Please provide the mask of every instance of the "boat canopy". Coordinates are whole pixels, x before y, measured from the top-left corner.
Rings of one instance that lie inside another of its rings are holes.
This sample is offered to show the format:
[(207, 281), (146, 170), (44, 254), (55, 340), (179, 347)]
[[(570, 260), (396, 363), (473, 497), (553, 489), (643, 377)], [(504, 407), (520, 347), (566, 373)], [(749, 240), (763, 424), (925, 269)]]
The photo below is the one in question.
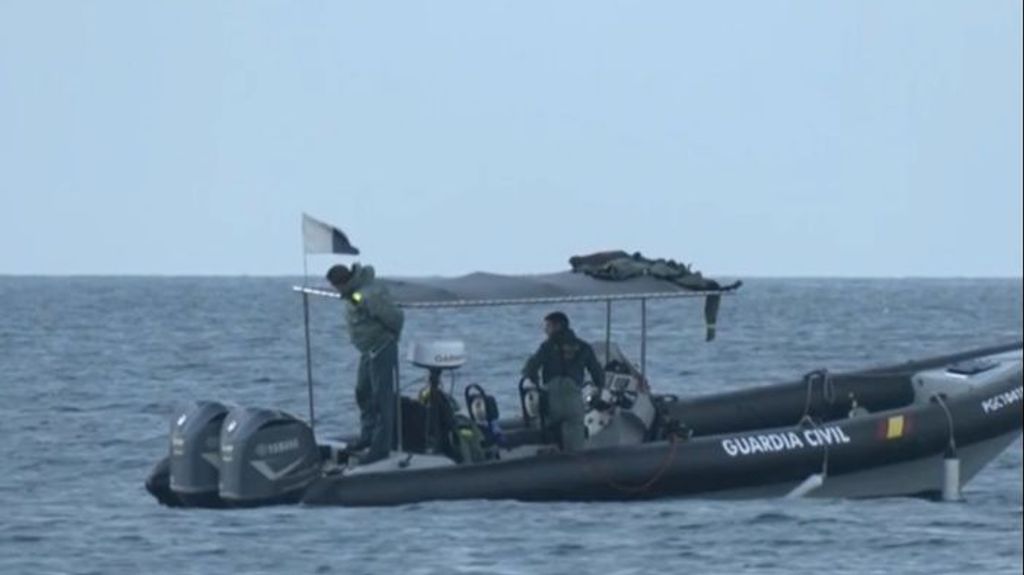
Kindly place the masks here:
[[(538, 304), (703, 297), (727, 293), (733, 290), (735, 286), (713, 289), (690, 289), (668, 280), (647, 276), (615, 281), (594, 278), (586, 274), (565, 271), (556, 273), (525, 275), (507, 275), (479, 272), (457, 277), (383, 278), (376, 280), (386, 286), (399, 305), (408, 308), (435, 308)], [(317, 288), (295, 286), (296, 291), (315, 295), (338, 298), (339, 294), (331, 287)]]
[[(697, 274), (689, 274), (686, 282), (644, 273), (623, 279), (606, 279), (575, 271), (564, 271), (555, 273), (523, 275), (507, 275), (481, 272), (455, 277), (379, 278), (374, 280), (386, 287), (397, 304), (404, 308), (455, 308), (588, 302), (604, 302), (606, 306), (604, 354), (606, 363), (611, 359), (611, 325), (612, 305), (614, 301), (633, 300), (640, 302), (641, 327), (640, 356), (640, 375), (646, 378), (647, 299), (704, 298), (705, 341), (712, 341), (715, 337), (717, 316), (722, 295), (730, 293), (742, 285), (739, 281), (724, 286), (713, 280), (706, 279)], [(316, 296), (338, 299), (342, 296), (332, 287), (293, 286), (293, 290), (302, 294), (305, 326), (307, 373), (310, 402), (310, 420), (313, 421), (312, 366), (309, 326), (309, 297)]]

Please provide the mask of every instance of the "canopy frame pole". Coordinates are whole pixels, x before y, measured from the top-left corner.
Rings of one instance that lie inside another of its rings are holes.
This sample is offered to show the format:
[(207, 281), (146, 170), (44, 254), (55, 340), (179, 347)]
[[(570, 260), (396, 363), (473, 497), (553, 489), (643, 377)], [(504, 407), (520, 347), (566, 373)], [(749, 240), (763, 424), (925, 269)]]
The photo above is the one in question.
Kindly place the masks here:
[[(306, 367), (309, 420), (311, 431), (315, 431), (314, 395), (311, 350), (309, 296), (309, 292), (303, 291), (304, 332), (305, 344)], [(304, 238), (303, 245), (303, 288), (307, 288), (309, 284), (308, 265), (308, 251), (306, 247)]]
[(640, 300), (641, 314), (641, 331), (640, 354), (640, 361), (641, 365), (640, 370), (642, 379), (646, 382), (646, 358), (647, 336), (647, 301), (645, 297)]
[[(732, 295), (732, 292), (702, 290), (700, 291), (652, 292), (600, 295), (558, 296), (543, 296), (522, 298), (445, 300), (397, 301), (398, 306), (405, 309), (437, 309), (479, 307), (490, 307), (520, 305), (534, 305), (609, 302), (645, 299), (651, 300), (706, 297), (713, 294)], [(308, 293), (313, 296), (342, 299), (338, 291), (301, 286), (293, 286), (293, 291)]]
[[(396, 363), (393, 369), (393, 382), (395, 397), (395, 425), (397, 437), (396, 439), (397, 451), (400, 454), (404, 452), (403, 437), (402, 398), (402, 390), (400, 381), (398, 361)], [(404, 465), (400, 463), (400, 467), (404, 467), (409, 463), (407, 458)], [(396, 347), (396, 354), (398, 344), (397, 340), (393, 343)], [(433, 401), (433, 396), (430, 400)]]
[(606, 302), (606, 311), (605, 334), (605, 363), (606, 367), (610, 360), (611, 327), (612, 304), (612, 300), (608, 299)]
[(304, 330), (307, 382), (309, 421), (311, 430), (315, 432), (314, 392), (311, 350), (310, 319), (309, 300), (309, 294), (303, 291)]

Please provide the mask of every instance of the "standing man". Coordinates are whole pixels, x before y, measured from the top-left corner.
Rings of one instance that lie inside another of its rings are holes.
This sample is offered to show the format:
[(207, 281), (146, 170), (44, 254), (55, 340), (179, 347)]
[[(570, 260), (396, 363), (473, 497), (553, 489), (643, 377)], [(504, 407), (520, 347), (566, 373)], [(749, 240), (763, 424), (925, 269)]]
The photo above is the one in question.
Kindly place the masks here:
[(347, 308), (346, 319), (351, 341), (360, 353), (356, 390), (356, 399), (360, 412), (360, 439), (355, 448), (366, 448), (366, 454), (359, 456), (359, 462), (363, 464), (386, 458), (394, 445), (395, 428), (398, 344), (404, 320), (404, 313), (395, 304), (386, 288), (376, 283), (373, 267), (356, 264), (350, 269), (343, 265), (335, 265), (327, 272), (327, 279), (343, 297)]
[(585, 439), (585, 429), (584, 422), (585, 408), (582, 397), (584, 370), (588, 371), (594, 384), (599, 387), (604, 386), (604, 373), (591, 346), (586, 342), (578, 338), (569, 326), (569, 319), (564, 313), (557, 311), (547, 315), (544, 319), (544, 330), (547, 338), (529, 359), (522, 371), (523, 376), (536, 384), (540, 374), (547, 394), (547, 423), (559, 431), (562, 448), (567, 451), (581, 450)]

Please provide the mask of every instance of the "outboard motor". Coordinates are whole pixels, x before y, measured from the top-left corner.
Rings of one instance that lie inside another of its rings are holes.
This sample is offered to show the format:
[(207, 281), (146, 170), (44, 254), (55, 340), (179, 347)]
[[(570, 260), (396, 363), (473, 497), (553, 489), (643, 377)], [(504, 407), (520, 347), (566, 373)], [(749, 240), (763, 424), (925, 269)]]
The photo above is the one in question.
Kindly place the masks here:
[(172, 420), (170, 436), (169, 488), (186, 506), (215, 507), (222, 505), (218, 492), (220, 460), (220, 437), (222, 424), (229, 409), (217, 401), (199, 401)]
[(279, 503), (290, 503), (299, 501), (308, 485), (319, 476), (321, 469), (321, 458), (311, 429), (306, 423), (287, 413), (276, 410), (253, 408), (236, 408), (226, 417), (221, 432), (221, 474), (219, 488), (220, 497), (230, 505), (249, 506)]

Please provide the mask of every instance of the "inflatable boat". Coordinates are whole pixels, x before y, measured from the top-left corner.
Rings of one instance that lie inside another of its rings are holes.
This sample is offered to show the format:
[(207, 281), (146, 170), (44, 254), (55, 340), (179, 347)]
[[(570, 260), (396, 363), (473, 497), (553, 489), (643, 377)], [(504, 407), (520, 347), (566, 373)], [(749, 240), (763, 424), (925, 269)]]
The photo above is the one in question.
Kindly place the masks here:
[[(495, 400), (480, 385), (467, 386), (457, 399), (444, 393), (441, 381), (466, 362), (465, 346), (459, 341), (429, 342), (409, 346), (409, 360), (428, 372), (428, 386), (416, 397), (401, 397), (397, 446), (388, 459), (365, 465), (352, 465), (345, 439), (318, 440), (310, 420), (272, 409), (234, 406), (209, 400), (196, 403), (172, 419), (169, 451), (145, 481), (149, 493), (168, 506), (224, 507), (303, 503), (309, 505), (384, 506), (435, 500), (510, 499), (525, 501), (602, 501), (694, 497), (710, 498), (916, 496), (958, 500), (962, 486), (1022, 435), (1022, 341), (849, 373), (813, 370), (797, 381), (693, 398), (656, 394), (644, 374), (645, 344), (641, 345), (641, 364), (632, 363), (609, 336), (593, 345), (607, 370), (605, 388), (585, 387), (587, 440), (583, 451), (564, 452), (544, 422), (543, 389), (521, 380), (519, 388), (519, 414), (501, 419)], [(475, 295), (456, 290), (454, 281), (432, 299), (422, 298), (429, 287), (406, 280), (390, 285), (406, 308), (479, 305), (509, 305), (602, 300), (601, 294), (586, 292), (538, 295), (526, 288), (518, 299), (509, 293), (510, 280), (487, 276), (505, 290), (501, 298), (480, 299), (481, 275), (471, 277)], [(722, 292), (626, 284), (602, 295), (610, 313), (613, 300), (640, 299), (643, 342), (647, 341), (645, 300), (658, 297), (719, 297)], [(332, 292), (297, 286), (307, 306), (310, 296), (335, 297)], [(553, 279), (528, 276), (549, 292)]]
[[(647, 301), (655, 299), (702, 298), (707, 341), (713, 341), (721, 299), (741, 286), (708, 280), (684, 264), (615, 251), (570, 258), (571, 271), (523, 276), (478, 273), (460, 277), (380, 279), (404, 309), (547, 305), (588, 302), (605, 304), (605, 341), (592, 343), (606, 370), (604, 386), (583, 385), (586, 437), (583, 450), (561, 450), (557, 431), (545, 421), (545, 389), (521, 379), (517, 414), (501, 418), (496, 400), (480, 385), (469, 385), (456, 392), (455, 373), (467, 361), (466, 346), (458, 340), (405, 344), (411, 364), (427, 372), (425, 388), (413, 398), (396, 393), (396, 441), (388, 458), (360, 466), (346, 439), (317, 437), (309, 323), (311, 298), (341, 299), (336, 291), (296, 285), (304, 310), (309, 412), (307, 419), (277, 410), (200, 400), (172, 418), (168, 451), (146, 479), (145, 487), (161, 504), (182, 507), (241, 507), (280, 504), (383, 506), (438, 500), (507, 499), (526, 501), (604, 501), (694, 497), (712, 498), (920, 496), (957, 501), (963, 485), (1022, 435), (1022, 341), (849, 373), (815, 370), (792, 382), (687, 399), (656, 393), (647, 376)], [(639, 301), (641, 335), (638, 362), (632, 362), (612, 340), (612, 305), (626, 301)], [(306, 251), (359, 254), (340, 230), (304, 216), (303, 229)]]

